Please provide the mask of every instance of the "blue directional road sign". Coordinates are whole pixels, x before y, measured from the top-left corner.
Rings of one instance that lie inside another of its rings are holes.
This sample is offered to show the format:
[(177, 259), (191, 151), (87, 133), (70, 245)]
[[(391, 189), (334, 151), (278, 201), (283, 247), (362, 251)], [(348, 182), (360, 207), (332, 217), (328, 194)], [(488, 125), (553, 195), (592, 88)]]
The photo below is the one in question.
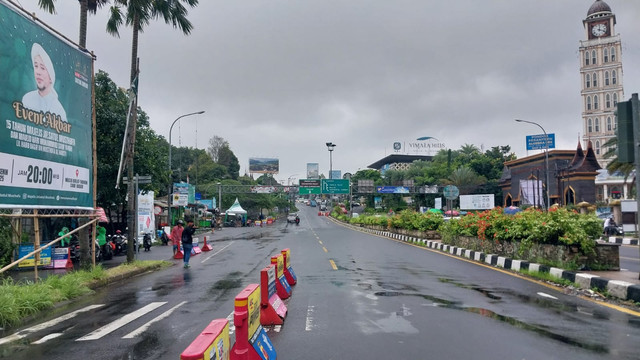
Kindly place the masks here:
[[(537, 135), (526, 135), (527, 150), (539, 150), (546, 149), (545, 142), (545, 134), (539, 134)], [(555, 148), (555, 134), (551, 133), (552, 134), (547, 134), (547, 138), (548, 148), (551, 149)]]

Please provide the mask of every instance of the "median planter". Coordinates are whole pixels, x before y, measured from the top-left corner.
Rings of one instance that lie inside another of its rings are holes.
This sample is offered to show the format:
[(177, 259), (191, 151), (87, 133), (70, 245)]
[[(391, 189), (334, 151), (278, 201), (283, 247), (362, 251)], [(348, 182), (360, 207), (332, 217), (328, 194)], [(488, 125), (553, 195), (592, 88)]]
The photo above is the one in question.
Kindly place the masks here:
[(541, 244), (533, 244), (526, 249), (522, 248), (521, 243), (517, 242), (489, 240), (481, 240), (476, 237), (459, 236), (443, 242), (449, 245), (480, 252), (487, 254), (494, 254), (507, 257), (513, 259), (517, 259), (532, 262), (547, 262), (551, 264), (565, 264), (564, 268), (575, 269), (614, 270), (615, 271), (620, 270), (619, 259), (619, 244), (597, 243), (593, 254), (583, 254), (577, 246), (565, 245)]

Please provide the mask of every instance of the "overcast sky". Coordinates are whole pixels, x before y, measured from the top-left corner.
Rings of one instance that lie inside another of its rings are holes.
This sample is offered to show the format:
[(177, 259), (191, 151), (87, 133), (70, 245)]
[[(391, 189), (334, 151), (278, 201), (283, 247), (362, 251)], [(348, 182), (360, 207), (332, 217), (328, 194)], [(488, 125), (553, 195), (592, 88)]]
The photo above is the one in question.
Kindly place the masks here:
[[(320, 172), (328, 176), (329, 156), (325, 142), (337, 143), (333, 156), (333, 169), (353, 173), (392, 153), (393, 141), (411, 141), (423, 136), (433, 136), (454, 150), (471, 143), (486, 150), (493, 146), (510, 145), (517, 156), (526, 156), (525, 135), (541, 133), (536, 126), (513, 122), (517, 118), (538, 122), (550, 133), (555, 133), (557, 149), (575, 149), (582, 131), (578, 43), (587, 37), (582, 23), (593, 0), (458, 0), (440, 1), (418, 0), (204, 0), (187, 15), (195, 27), (189, 37), (160, 20), (149, 25), (139, 39), (140, 75), (139, 105), (148, 113), (153, 130), (168, 138), (170, 125), (179, 115), (202, 110), (207, 113), (181, 119), (172, 132), (172, 145), (206, 148), (209, 139), (215, 135), (225, 138), (241, 163), (241, 174), (247, 171), (249, 157), (274, 157), (280, 159), (280, 180), (305, 178), (307, 162), (320, 163)], [(131, 28), (123, 28), (119, 39), (106, 34), (107, 7), (89, 18), (87, 47), (97, 55), (96, 69), (105, 70), (119, 86), (128, 87), (131, 47)], [(617, 18), (616, 32), (622, 37), (625, 100), (640, 89), (640, 0), (607, 0)], [(58, 0), (57, 15), (51, 16), (38, 9), (36, 0), (20, 0), (21, 5), (73, 40), (78, 40), (79, 8), (78, 1)]]

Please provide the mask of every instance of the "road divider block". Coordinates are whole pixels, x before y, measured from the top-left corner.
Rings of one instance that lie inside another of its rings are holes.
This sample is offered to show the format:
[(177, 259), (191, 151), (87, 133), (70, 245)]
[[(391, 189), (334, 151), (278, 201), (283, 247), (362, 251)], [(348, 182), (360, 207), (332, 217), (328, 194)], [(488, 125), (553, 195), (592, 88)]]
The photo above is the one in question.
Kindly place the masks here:
[(203, 252), (199, 246), (199, 238), (193, 238), (192, 248), (191, 253), (192, 256), (198, 255), (199, 254)]
[(277, 255), (271, 257), (271, 264), (275, 265), (276, 269), (276, 289), (278, 296), (282, 299), (288, 299), (291, 295), (291, 288), (285, 277), (284, 272), (284, 259), (281, 253)]
[(201, 250), (204, 251), (211, 251), (212, 249), (212, 248), (207, 242), (207, 238), (208, 237), (204, 236), (204, 242), (203, 246)]
[(290, 286), (294, 286), (297, 282), (297, 278), (291, 266), (290, 261), (291, 256), (290, 254), (290, 250), (291, 249), (287, 248), (281, 251), (281, 253), (283, 257), (284, 263), (283, 272), (287, 281)]
[(225, 319), (217, 319), (212, 321), (180, 355), (180, 360), (218, 360), (229, 359), (230, 352), (229, 341), (229, 321)]
[(236, 340), (232, 348), (230, 360), (273, 360), (277, 359), (277, 354), (275, 349), (260, 322), (260, 286), (257, 284), (250, 284), (235, 297), (234, 322), (236, 333)]
[(260, 281), (261, 294), (260, 321), (263, 326), (271, 325), (283, 325), (287, 312), (287, 307), (278, 295), (276, 288), (276, 266), (272, 264), (261, 270), (261, 283)]

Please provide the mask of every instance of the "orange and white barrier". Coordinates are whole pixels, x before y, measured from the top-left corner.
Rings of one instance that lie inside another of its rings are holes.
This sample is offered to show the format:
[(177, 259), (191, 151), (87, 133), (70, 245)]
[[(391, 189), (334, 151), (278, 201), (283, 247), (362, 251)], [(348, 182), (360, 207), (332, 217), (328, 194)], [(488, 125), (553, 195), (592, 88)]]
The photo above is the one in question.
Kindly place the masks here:
[(199, 238), (193, 238), (193, 242), (192, 246), (191, 255), (194, 256), (199, 254), (203, 252), (199, 246)]
[(257, 284), (250, 284), (235, 297), (234, 323), (236, 331), (236, 341), (232, 348), (230, 356), (230, 360), (273, 360), (277, 359), (277, 354), (275, 349), (260, 322), (260, 286)]
[(290, 257), (291, 257), (289, 248), (287, 248), (281, 251), (284, 261), (283, 272), (287, 281), (289, 285), (294, 286), (297, 282), (297, 278), (294, 271), (293, 270), (290, 263)]
[(270, 325), (283, 325), (287, 312), (287, 308), (277, 293), (276, 286), (276, 266), (272, 264), (261, 270), (261, 277), (260, 286), (261, 290), (260, 313), (260, 323), (265, 326)]
[(217, 319), (212, 321), (184, 351), (180, 355), (181, 360), (206, 360), (214, 359), (216, 360), (229, 359), (230, 352), (229, 341), (229, 321), (225, 319)]
[(202, 248), (200, 249), (203, 251), (211, 251), (212, 249), (212, 247), (207, 244), (207, 238), (208, 237), (204, 236), (204, 243)]
[(276, 291), (278, 295), (281, 299), (288, 299), (291, 295), (291, 288), (285, 277), (283, 269), (284, 267), (284, 259), (281, 253), (271, 257), (271, 264), (275, 265), (276, 275)]

